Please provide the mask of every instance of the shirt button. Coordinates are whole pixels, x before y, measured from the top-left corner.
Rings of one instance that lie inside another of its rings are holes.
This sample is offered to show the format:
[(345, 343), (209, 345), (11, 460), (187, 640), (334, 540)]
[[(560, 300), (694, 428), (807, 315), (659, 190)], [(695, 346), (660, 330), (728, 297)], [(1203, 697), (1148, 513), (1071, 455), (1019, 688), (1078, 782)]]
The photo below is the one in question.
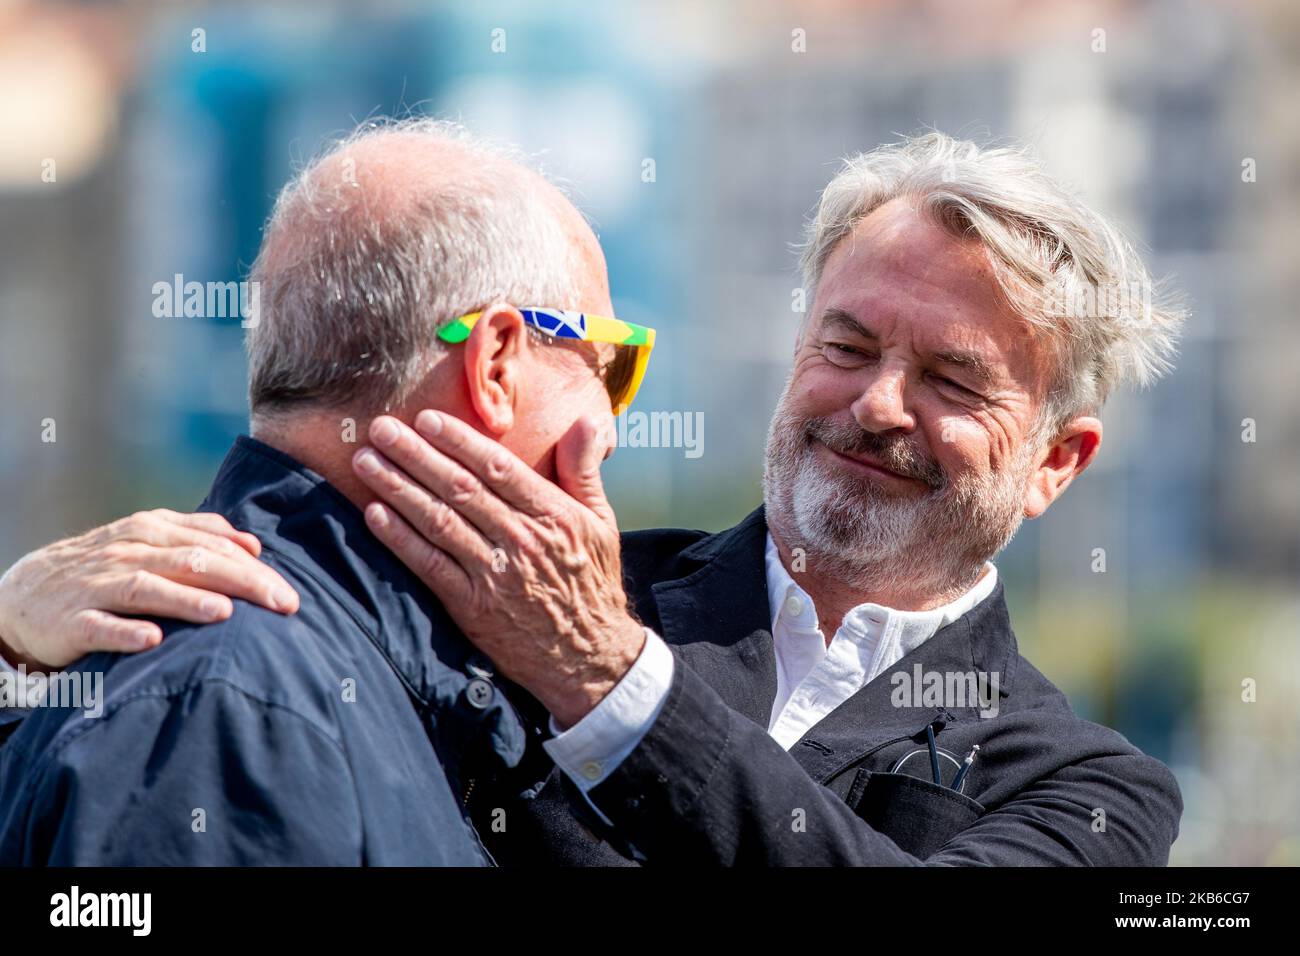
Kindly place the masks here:
[(468, 683), (466, 691), (468, 701), (471, 706), (477, 709), (486, 709), (490, 704), (494, 696), (494, 688), (487, 680), (480, 678), (475, 678)]
[(585, 763), (581, 766), (580, 771), (581, 775), (588, 780), (594, 781), (602, 776), (603, 768), (601, 763), (593, 760)]
[(787, 615), (791, 617), (796, 617), (803, 611), (803, 601), (798, 595), (791, 595), (786, 599), (784, 608)]

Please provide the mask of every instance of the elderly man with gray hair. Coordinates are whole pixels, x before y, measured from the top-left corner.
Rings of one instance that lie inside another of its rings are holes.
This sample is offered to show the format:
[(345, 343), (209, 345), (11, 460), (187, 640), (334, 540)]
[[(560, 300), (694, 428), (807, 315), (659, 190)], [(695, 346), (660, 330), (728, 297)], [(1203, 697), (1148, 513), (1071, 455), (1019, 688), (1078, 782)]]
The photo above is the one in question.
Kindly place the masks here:
[[(583, 217), (544, 178), (447, 123), (413, 121), (365, 128), (304, 170), (279, 196), (251, 276), (261, 287), (262, 311), (249, 339), (251, 430), (228, 453), (200, 515), (143, 514), (27, 557), (9, 572), (0, 629), (14, 664), (65, 664), (32, 639), (91, 635), (109, 649), (154, 649), (135, 656), (91, 654), (68, 670), (103, 676), (104, 694), (95, 718), (68, 704), (32, 707), (0, 753), (0, 864), (479, 864), (490, 862), (465, 809), (476, 778), (520, 761), (531, 726), (497, 686), (490, 661), (466, 642), (424, 586), (369, 534), (361, 510), (372, 497), (350, 469), (357, 433), (381, 412), (405, 422), (427, 407), (460, 417), (551, 479), (579, 468), (571, 427), (629, 400), (639, 347), (623, 344), (653, 333), (613, 322), (603, 255)], [(174, 619), (160, 622), (121, 618), (109, 612), (142, 611)], [(606, 317), (604, 337), (584, 324), (586, 312)]]
[[(509, 810), (510, 826), (478, 828), (498, 858), (507, 861), (916, 865), (1165, 865), (1183, 804), (1173, 774), (1115, 732), (1076, 717), (1062, 693), (1018, 652), (994, 558), (1025, 519), (1039, 517), (1099, 453), (1102, 403), (1121, 384), (1147, 385), (1169, 368), (1183, 311), (1162, 298), (1129, 243), (1016, 149), (986, 149), (932, 132), (852, 158), (824, 191), (810, 227), (802, 266), (813, 306), (797, 332), (792, 369), (769, 429), (762, 508), (720, 534), (665, 529), (619, 535), (598, 476), (609, 438), (581, 422), (567, 433), (552, 472), (468, 416), (416, 394), (395, 415), (375, 415), (349, 475), (334, 476), (365, 509), (365, 524), (428, 588), (496, 672), (527, 690), (550, 714), (543, 749), (556, 766), (539, 788), (506, 771), (482, 777), (477, 806)], [(416, 625), (415, 614), (383, 620), (384, 631)], [(104, 547), (92, 542), (78, 551), (94, 564)], [(46, 640), (56, 664), (67, 641)]]

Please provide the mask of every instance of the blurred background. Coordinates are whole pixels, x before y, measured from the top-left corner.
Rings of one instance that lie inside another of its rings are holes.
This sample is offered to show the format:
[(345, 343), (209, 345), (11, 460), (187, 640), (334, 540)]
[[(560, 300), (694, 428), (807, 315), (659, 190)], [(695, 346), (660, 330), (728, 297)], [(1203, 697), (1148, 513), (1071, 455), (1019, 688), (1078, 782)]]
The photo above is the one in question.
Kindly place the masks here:
[(1145, 394), (1117, 396), (1103, 415), (1107, 443), (1095, 467), (998, 559), (1023, 653), (1063, 689), (1081, 715), (1112, 726), (1175, 769), (1186, 803), (1174, 864), (1300, 864), (1300, 336), (1295, 302), (1300, 301), (1300, 6), (1289, 0), (1041, 3), (1028, 0), (571, 3), (35, 3), (0, 0), (0, 569), (31, 548), (143, 507), (194, 508), (233, 437), (247, 428), (240, 320), (155, 317), (155, 283), (244, 279), (274, 195), (300, 162), (368, 116), (422, 114), (450, 117), (537, 154), (594, 222), (608, 256), (617, 315), (659, 328), (659, 345), (636, 410), (678, 413), (704, 425), (691, 448), (623, 447), (606, 466), (607, 483), (625, 529), (666, 524), (722, 530), (758, 504), (765, 428), (786, 373), (796, 325), (793, 241), (839, 158), (929, 126), (968, 137), (1029, 140), (1053, 170), (1140, 241), (1156, 274), (1171, 274), (1194, 310), (1176, 373)]

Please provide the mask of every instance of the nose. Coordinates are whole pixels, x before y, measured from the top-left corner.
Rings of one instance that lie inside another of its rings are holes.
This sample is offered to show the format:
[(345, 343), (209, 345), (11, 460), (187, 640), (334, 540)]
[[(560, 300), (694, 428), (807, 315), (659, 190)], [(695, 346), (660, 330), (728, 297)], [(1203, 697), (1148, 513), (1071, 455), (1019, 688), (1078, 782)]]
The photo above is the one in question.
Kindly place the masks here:
[(851, 411), (856, 421), (864, 429), (877, 434), (896, 429), (911, 431), (915, 426), (915, 419), (907, 406), (907, 380), (905, 370), (899, 368), (879, 367), (863, 374), (870, 374), (870, 379), (851, 407)]

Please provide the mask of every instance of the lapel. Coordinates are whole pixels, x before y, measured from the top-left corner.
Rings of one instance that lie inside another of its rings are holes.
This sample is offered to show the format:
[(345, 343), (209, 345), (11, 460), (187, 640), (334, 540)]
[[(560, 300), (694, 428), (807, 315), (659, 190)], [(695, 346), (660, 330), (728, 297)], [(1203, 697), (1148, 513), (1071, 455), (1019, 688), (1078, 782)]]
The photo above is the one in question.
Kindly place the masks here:
[(682, 578), (654, 583), (652, 591), (664, 639), (681, 659), (710, 684), (730, 707), (766, 729), (776, 692), (776, 668), (765, 569), (766, 523), (761, 505), (734, 528), (705, 538), (684, 550), (681, 556), (691, 561), (702, 561), (704, 565)]
[(1003, 585), (1000, 580), (990, 595), (964, 615), (947, 625), (823, 718), (792, 747), (790, 753), (817, 781), (826, 782), (887, 744), (923, 735), (926, 725), (934, 721), (937, 732), (947, 725), (982, 721), (979, 707), (913, 706), (895, 704), (898, 683), (894, 675), (905, 674), (913, 686), (918, 673), (944, 675), (972, 673), (998, 676), (999, 708), (1010, 692), (1019, 655), (1005, 602)]
[[(728, 706), (766, 729), (776, 693), (776, 666), (765, 566), (766, 521), (761, 506), (730, 530), (704, 538), (682, 551), (681, 557), (702, 565), (680, 578), (654, 583), (652, 591), (661, 627), (660, 633), (679, 658), (710, 684)], [(825, 782), (886, 744), (922, 734), (928, 722), (943, 724), (981, 719), (977, 708), (894, 706), (895, 673), (914, 675), (918, 664), (923, 672), (998, 673), (1000, 697), (1008, 696), (1018, 656), (1005, 602), (1002, 582), (976, 607), (938, 632), (822, 719), (789, 752), (814, 779)]]

